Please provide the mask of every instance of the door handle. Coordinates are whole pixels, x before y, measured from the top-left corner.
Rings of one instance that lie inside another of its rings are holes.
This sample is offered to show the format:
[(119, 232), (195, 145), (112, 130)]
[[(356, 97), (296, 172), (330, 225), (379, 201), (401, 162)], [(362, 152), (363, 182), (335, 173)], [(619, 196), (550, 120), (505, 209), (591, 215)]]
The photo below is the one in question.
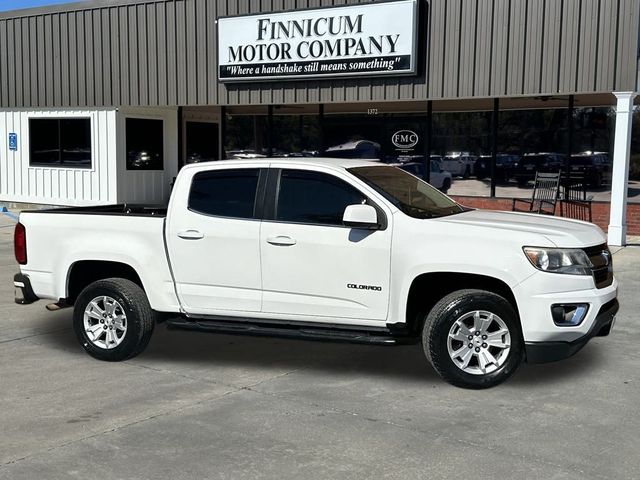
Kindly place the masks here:
[(185, 230), (187, 231), (182, 231), (177, 234), (178, 236), (179, 237), (183, 239), (196, 240), (204, 238), (204, 234), (199, 231), (195, 230)]
[(273, 245), (284, 246), (292, 246), (296, 244), (296, 240), (293, 239), (287, 236), (277, 236), (275, 237), (271, 237), (267, 238), (267, 242)]

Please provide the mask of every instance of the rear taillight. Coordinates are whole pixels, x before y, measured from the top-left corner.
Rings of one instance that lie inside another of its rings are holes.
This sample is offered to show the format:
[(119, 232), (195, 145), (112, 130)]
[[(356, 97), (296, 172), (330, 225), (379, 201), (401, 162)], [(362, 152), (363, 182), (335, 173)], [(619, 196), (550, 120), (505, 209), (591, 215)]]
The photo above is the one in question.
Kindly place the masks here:
[(21, 265), (27, 264), (27, 256), (26, 235), (26, 231), (25, 227), (21, 223), (17, 223), (15, 228), (14, 235), (14, 250), (16, 261)]

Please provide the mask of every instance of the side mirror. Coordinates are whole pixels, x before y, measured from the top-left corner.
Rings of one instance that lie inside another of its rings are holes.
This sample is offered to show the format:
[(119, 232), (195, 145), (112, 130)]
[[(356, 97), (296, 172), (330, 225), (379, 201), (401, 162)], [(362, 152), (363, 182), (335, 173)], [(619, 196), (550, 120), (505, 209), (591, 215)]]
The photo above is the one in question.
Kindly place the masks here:
[(369, 229), (379, 229), (380, 227), (378, 220), (378, 214), (374, 206), (358, 204), (359, 205), (350, 205), (346, 207), (343, 217), (343, 222), (345, 226), (356, 228)]

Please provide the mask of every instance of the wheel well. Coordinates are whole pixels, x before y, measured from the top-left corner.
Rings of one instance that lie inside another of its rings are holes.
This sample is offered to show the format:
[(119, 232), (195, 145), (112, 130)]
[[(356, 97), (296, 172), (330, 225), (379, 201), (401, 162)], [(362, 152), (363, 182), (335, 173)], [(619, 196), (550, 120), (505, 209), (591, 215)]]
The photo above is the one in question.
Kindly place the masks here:
[(474, 274), (458, 273), (434, 272), (420, 275), (413, 282), (409, 291), (406, 313), (406, 324), (409, 331), (412, 335), (419, 335), (426, 315), (438, 301), (451, 292), (463, 289), (479, 289), (492, 292), (504, 297), (513, 307), (518, 314), (517, 302), (509, 286), (502, 281), (493, 277)]
[(67, 283), (67, 304), (73, 304), (82, 290), (90, 284), (96, 281), (108, 278), (125, 278), (135, 283), (144, 289), (143, 285), (138, 274), (132, 267), (124, 263), (108, 261), (81, 261), (73, 264), (70, 270)]

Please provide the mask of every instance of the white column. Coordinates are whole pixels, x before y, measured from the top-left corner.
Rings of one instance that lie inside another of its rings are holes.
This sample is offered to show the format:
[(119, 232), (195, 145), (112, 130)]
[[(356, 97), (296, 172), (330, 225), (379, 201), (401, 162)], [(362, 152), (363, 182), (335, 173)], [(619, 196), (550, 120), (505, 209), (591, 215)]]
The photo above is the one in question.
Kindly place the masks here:
[(636, 92), (614, 92), (617, 101), (613, 158), (611, 188), (610, 220), (608, 230), (608, 244), (614, 246), (624, 246), (626, 242), (626, 213), (629, 166), (630, 162), (631, 132), (633, 113), (633, 102)]

